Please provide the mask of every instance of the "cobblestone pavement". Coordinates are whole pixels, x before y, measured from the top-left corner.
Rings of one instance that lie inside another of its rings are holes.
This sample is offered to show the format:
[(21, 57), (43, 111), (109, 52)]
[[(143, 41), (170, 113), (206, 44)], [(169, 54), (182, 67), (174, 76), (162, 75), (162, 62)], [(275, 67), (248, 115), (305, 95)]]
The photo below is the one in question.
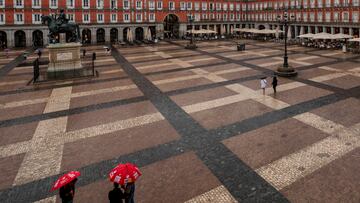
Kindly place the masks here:
[[(23, 50), (12, 51), (9, 58), (0, 55), (0, 189), (0, 202), (60, 202), (56, 192), (50, 192), (51, 185), (60, 175), (70, 170), (79, 170), (82, 174), (77, 183), (75, 202), (107, 202), (107, 193), (113, 188), (107, 177), (109, 171), (120, 162), (131, 162), (138, 165), (143, 174), (137, 183), (136, 202), (180, 202), (195, 203), (216, 202), (360, 202), (360, 62), (357, 55), (345, 54), (336, 50), (321, 50), (296, 46), (289, 46), (289, 64), (297, 69), (298, 76), (290, 79), (280, 78), (276, 95), (269, 86), (263, 96), (258, 79), (266, 75), (270, 85), (273, 71), (282, 63), (283, 45), (274, 43), (251, 41), (246, 41), (246, 51), (238, 52), (233, 41), (199, 42), (197, 51), (184, 49), (187, 41), (163, 41), (156, 45), (127, 47), (114, 47), (111, 53), (106, 53), (102, 46), (86, 46), (87, 53), (97, 52), (96, 68), (100, 77), (31, 84), (32, 68), (29, 64), (37, 57), (33, 54), (20, 64), (14, 62)], [(48, 57), (47, 51), (43, 49), (43, 58)]]

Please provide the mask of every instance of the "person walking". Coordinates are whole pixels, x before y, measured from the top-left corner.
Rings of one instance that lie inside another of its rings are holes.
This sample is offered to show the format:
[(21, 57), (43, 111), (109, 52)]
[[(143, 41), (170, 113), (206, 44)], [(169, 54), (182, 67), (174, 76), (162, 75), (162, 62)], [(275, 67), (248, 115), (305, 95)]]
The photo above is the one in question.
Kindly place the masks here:
[(278, 84), (278, 81), (276, 75), (274, 75), (273, 77), (272, 86), (274, 91), (274, 95), (276, 92), (276, 88)]
[(75, 194), (75, 184), (77, 180), (77, 178), (76, 178), (69, 183), (61, 187), (59, 193), (60, 193), (60, 197), (62, 201), (62, 203), (73, 203), (73, 199)]
[(263, 95), (265, 95), (265, 89), (267, 85), (267, 82), (266, 77), (262, 77), (264, 78), (261, 78), (260, 82), (260, 86), (263, 91)]
[(130, 182), (126, 184), (124, 185), (126, 186), (123, 186), (125, 198), (125, 203), (135, 203), (134, 199), (135, 189), (135, 184), (134, 182)]
[(114, 189), (110, 191), (108, 195), (108, 200), (109, 198), (110, 203), (123, 203), (124, 195), (124, 194), (120, 188), (119, 189), (119, 185), (118, 183), (114, 183)]

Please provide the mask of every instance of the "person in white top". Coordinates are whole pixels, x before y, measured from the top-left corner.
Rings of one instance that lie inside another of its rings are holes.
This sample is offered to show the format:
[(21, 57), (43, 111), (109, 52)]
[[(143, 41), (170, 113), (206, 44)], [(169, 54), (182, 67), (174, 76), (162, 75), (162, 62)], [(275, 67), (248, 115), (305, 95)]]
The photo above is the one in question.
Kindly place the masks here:
[(261, 78), (260, 83), (261, 88), (263, 91), (263, 95), (265, 95), (265, 89), (267, 85), (267, 81), (265, 76), (264, 78)]

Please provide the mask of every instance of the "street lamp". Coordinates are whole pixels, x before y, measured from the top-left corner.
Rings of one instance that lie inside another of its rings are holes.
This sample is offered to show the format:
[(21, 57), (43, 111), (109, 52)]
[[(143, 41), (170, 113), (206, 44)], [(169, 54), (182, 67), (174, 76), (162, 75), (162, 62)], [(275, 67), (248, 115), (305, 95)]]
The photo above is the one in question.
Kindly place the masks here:
[(284, 61), (282, 67), (279, 67), (276, 72), (277, 75), (285, 77), (289, 77), (296, 76), (297, 74), (297, 72), (291, 66), (290, 68), (288, 63), (287, 44), (287, 35), (289, 27), (290, 21), (294, 21), (294, 16), (290, 16), (289, 18), (288, 13), (286, 9), (283, 14), (283, 17), (277, 16), (277, 18), (279, 25), (281, 24), (285, 26), (284, 33), (285, 44), (284, 53)]
[(191, 34), (190, 43), (186, 45), (186, 47), (184, 48), (191, 49), (196, 49), (197, 47), (195, 43), (194, 44), (193, 35), (193, 28), (194, 16), (190, 14), (186, 17), (188, 17), (188, 22), (190, 23), (191, 27)]

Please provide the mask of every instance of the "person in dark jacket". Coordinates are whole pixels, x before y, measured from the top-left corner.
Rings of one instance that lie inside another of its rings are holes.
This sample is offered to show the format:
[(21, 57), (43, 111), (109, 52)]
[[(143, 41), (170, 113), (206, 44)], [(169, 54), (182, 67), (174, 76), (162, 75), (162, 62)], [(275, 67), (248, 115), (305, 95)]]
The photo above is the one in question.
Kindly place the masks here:
[(277, 78), (274, 74), (273, 78), (272, 85), (274, 92), (275, 93), (276, 93), (276, 89), (278, 82)]
[(123, 203), (124, 195), (122, 191), (119, 187), (119, 184), (118, 183), (114, 183), (114, 189), (110, 191), (108, 195), (108, 200), (109, 198), (110, 203)]
[(125, 203), (135, 203), (134, 199), (135, 189), (135, 183), (133, 182), (129, 182), (131, 183), (128, 183), (124, 186), (123, 186), (125, 198)]
[(77, 178), (73, 180), (73, 181), (66, 185), (60, 188), (60, 192), (59, 190), (61, 201), (62, 199), (62, 203), (73, 203), (73, 199), (75, 194), (75, 184), (77, 180)]

